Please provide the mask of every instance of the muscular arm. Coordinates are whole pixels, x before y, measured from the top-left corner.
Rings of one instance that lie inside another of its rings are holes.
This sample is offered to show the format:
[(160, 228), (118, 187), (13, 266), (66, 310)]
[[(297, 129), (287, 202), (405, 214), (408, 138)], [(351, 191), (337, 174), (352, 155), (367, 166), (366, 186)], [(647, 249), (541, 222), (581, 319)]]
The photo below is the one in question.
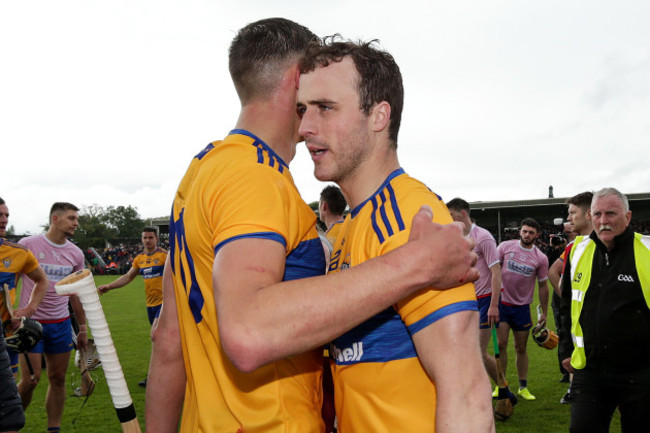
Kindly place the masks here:
[(110, 290), (120, 288), (130, 283), (138, 274), (138, 270), (132, 266), (129, 271), (114, 281), (108, 284), (99, 286), (98, 289), (100, 295), (106, 293)]
[(282, 282), (284, 272), (285, 250), (281, 244), (270, 240), (245, 238), (228, 243), (216, 255), (213, 270), (213, 282), (222, 344), (227, 355), (241, 371), (251, 371), (266, 363), (305, 351), (323, 344), (417, 290), (430, 286), (446, 288), (477, 279), (478, 271), (471, 267), (477, 258), (471, 250), (473, 244), (462, 236), (461, 226), (457, 224), (443, 226), (433, 223), (430, 210), (416, 214), (411, 232), (410, 242), (397, 250), (341, 272), (326, 276)]
[(156, 326), (152, 330), (153, 346), (146, 391), (145, 412), (147, 430), (152, 432), (167, 433), (177, 432), (184, 397), (186, 382), (186, 375), (184, 367), (173, 283), (171, 277), (171, 270), (168, 255), (163, 274), (163, 307)]
[(501, 268), (500, 263), (497, 263), (490, 268), (491, 276), (491, 285), (492, 289), (491, 300), (490, 305), (488, 311), (488, 320), (491, 326), (492, 325), (499, 322), (499, 300), (501, 288)]
[(49, 281), (43, 269), (39, 266), (31, 272), (24, 274), (36, 283), (30, 296), (29, 302), (25, 307), (18, 309), (14, 312), (14, 317), (30, 317), (34, 315), (46, 293), (48, 287)]
[(413, 335), (413, 339), (420, 359), (427, 372), (435, 383), (437, 396), (436, 421), (436, 433), (458, 432), (495, 432), (492, 408), (490, 383), (481, 358), (479, 347), (478, 313), (474, 311), (462, 311), (442, 318)]
[(560, 279), (564, 263), (559, 257), (551, 266), (549, 269), (548, 278), (555, 292), (559, 295), (561, 295), (560, 284)]

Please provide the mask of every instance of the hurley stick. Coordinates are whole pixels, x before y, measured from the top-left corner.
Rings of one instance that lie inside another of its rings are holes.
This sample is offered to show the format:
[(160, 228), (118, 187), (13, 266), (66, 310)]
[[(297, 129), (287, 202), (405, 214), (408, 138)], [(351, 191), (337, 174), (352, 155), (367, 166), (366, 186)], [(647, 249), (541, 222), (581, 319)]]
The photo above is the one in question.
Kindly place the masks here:
[(92, 331), (96, 347), (100, 358), (116, 412), (124, 433), (140, 433), (141, 431), (133, 404), (111, 336), (92, 275), (89, 270), (85, 269), (68, 276), (57, 283), (55, 289), (58, 294), (64, 296), (76, 295), (80, 300), (85, 311), (88, 324)]
[(499, 390), (498, 397), (494, 410), (494, 416), (496, 420), (503, 421), (507, 419), (513, 414), (514, 410), (508, 394), (508, 384), (501, 367), (499, 350), (495, 328), (492, 325), (492, 334), (497, 372), (497, 382)]

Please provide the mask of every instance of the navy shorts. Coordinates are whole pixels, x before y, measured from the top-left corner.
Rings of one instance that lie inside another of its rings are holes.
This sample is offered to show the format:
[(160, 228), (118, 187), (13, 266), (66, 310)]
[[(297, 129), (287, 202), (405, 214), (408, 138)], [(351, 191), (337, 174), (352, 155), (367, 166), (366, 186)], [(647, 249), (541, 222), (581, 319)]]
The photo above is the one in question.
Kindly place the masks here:
[(6, 348), (4, 338), (0, 332), (0, 431), (17, 431), (24, 427), (25, 421), (25, 417), (21, 401), (13, 375), (11, 371), (9, 357)]
[(518, 306), (505, 304), (502, 301), (499, 305), (500, 322), (509, 324), (514, 331), (529, 331), (532, 326), (532, 322), (529, 305)]
[(68, 318), (62, 321), (53, 323), (45, 323), (41, 322), (43, 329), (43, 338), (29, 353), (46, 353), (57, 354), (70, 352), (74, 346), (72, 336), (71, 319)]
[(491, 302), (491, 295), (487, 295), (482, 297), (477, 298), (478, 304), (480, 325), (479, 328), (482, 329), (486, 329), (490, 328), (488, 317), (488, 312)]
[(162, 305), (162, 303), (156, 306), (148, 306), (147, 309), (148, 317), (150, 324), (151, 325), (152, 325), (155, 319), (159, 317), (161, 311)]
[(14, 374), (18, 372), (19, 357), (18, 353), (7, 347), (6, 352), (7, 352), (11, 370)]

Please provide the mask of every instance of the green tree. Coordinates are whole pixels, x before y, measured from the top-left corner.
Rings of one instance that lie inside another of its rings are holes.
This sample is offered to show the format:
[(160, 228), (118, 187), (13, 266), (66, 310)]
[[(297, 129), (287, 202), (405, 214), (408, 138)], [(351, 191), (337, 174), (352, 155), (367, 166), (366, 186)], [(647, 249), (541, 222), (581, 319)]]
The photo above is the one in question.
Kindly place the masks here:
[(111, 240), (116, 241), (134, 240), (140, 238), (142, 230), (145, 226), (145, 222), (140, 216), (136, 208), (129, 205), (130, 206), (116, 206), (118, 207), (109, 206), (104, 213), (104, 219), (106, 226), (110, 229), (115, 231), (116, 235), (110, 238)]
[(104, 208), (96, 204), (83, 207), (79, 213), (79, 227), (76, 232), (74, 238), (75, 242), (83, 249), (91, 247), (96, 247), (103, 248), (107, 242), (113, 243), (133, 241), (137, 241), (140, 237), (142, 229), (145, 225), (144, 220), (140, 218), (136, 208), (129, 206), (111, 206)]
[(79, 226), (75, 234), (74, 239), (83, 250), (90, 247), (104, 247), (107, 239), (111, 238), (117, 235), (117, 231), (108, 227), (106, 223), (106, 211), (100, 205), (94, 204), (90, 206), (83, 207), (79, 213)]

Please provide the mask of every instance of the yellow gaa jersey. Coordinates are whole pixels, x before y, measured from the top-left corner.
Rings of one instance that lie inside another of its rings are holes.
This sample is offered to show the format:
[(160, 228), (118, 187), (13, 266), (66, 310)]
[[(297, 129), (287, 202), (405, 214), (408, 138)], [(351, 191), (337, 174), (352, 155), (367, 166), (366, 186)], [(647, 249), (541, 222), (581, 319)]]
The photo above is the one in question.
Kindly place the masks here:
[(338, 221), (331, 226), (325, 233), (325, 235), (327, 239), (332, 245), (332, 247), (335, 243), (338, 236), (341, 231), (341, 228), (343, 224), (343, 220), (339, 221)]
[(285, 280), (321, 275), (325, 272), (325, 255), (317, 232), (315, 212), (300, 198), (287, 165), (269, 146), (248, 131), (234, 130), (222, 141), (211, 143), (193, 159), (175, 197), (170, 224), (170, 258), (174, 279), (182, 345), (187, 375), (187, 384), (181, 428), (181, 432), (307, 433), (322, 432), (324, 427), (320, 414), (322, 399), (322, 348), (265, 365), (250, 373), (242, 373), (231, 362), (221, 347), (212, 282), (213, 262), (221, 247), (229, 242), (244, 238), (268, 239), (281, 243), (286, 248)]
[(0, 304), (0, 314), (2, 322), (8, 320), (10, 316), (6, 306), (7, 302), (4, 292), (5, 284), (10, 296), (9, 303), (13, 308), (16, 294), (16, 285), (20, 274), (25, 274), (33, 271), (38, 268), (39, 263), (33, 254), (24, 246), (11, 242), (4, 238), (0, 238), (0, 299), (3, 301)]
[(166, 260), (167, 254), (163, 249), (158, 248), (151, 254), (142, 253), (136, 256), (132, 263), (132, 267), (138, 270), (139, 274), (143, 277), (144, 281), (147, 307), (152, 307), (162, 304), (162, 278), (164, 266)]
[[(337, 338), (330, 344), (330, 355), (333, 361), (333, 370), (338, 431), (342, 433), (435, 432), (436, 393), (434, 384), (419, 361), (411, 335), (448, 315), (467, 310), (478, 310), (473, 283), (450, 290), (422, 290), (383, 311)], [(374, 195), (358, 206), (347, 215), (333, 250), (329, 272), (339, 272), (391, 251), (407, 242), (413, 217), (424, 203), (432, 207), (435, 222), (445, 224), (453, 222), (443, 201), (423, 184), (398, 169), (390, 174)]]

